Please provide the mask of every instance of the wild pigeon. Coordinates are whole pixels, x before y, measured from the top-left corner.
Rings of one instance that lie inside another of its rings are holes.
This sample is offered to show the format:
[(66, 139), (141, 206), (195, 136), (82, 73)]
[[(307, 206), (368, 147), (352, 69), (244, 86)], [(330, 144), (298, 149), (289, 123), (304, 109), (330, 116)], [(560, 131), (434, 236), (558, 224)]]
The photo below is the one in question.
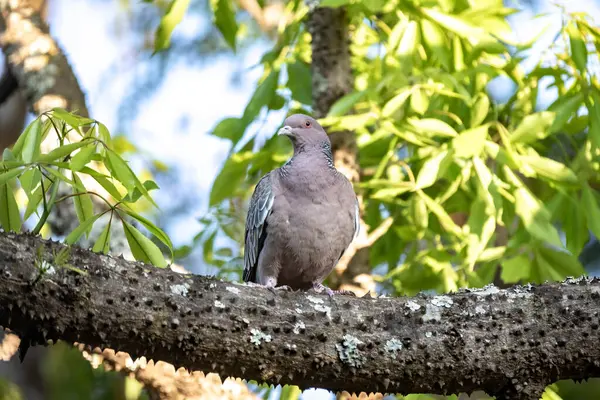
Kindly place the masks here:
[(300, 114), (295, 114), (287, 118), (277, 135), (286, 135), (292, 142), (294, 150), (293, 157), (281, 167), (264, 175), (257, 185), (251, 199), (247, 216), (245, 231), (244, 281), (261, 284), (273, 291), (275, 287), (288, 290), (293, 289), (324, 291), (330, 295), (347, 291), (336, 292), (322, 284), (359, 231), (359, 213), (358, 202), (351, 183), (334, 167), (330, 139), (316, 119)]

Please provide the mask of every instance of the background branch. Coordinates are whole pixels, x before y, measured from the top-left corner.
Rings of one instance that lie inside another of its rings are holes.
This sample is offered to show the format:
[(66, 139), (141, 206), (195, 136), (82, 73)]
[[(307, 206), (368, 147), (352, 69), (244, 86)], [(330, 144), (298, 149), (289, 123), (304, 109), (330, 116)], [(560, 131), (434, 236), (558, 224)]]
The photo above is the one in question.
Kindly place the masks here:
[[(336, 8), (315, 7), (309, 14), (306, 24), (311, 37), (312, 61), (311, 65), (313, 106), (314, 116), (318, 118), (325, 117), (334, 103), (340, 98), (352, 91), (354, 79), (352, 72), (350, 60), (351, 56), (349, 46), (350, 42), (347, 13), (344, 7)], [(330, 286), (353, 291), (360, 295), (375, 289), (372, 277), (369, 275), (366, 282), (359, 283), (354, 280), (356, 276), (370, 274), (369, 251), (368, 245), (360, 248), (354, 242), (346, 252), (344, 257), (335, 268), (335, 273), (328, 276), (328, 282)], [(354, 132), (330, 132), (330, 136), (336, 168), (346, 176), (351, 182), (358, 182), (360, 175), (360, 169), (358, 161), (358, 150)], [(365, 236), (368, 228), (365, 223), (361, 221), (362, 234), (359, 240), (365, 241)], [(361, 213), (364, 205), (360, 195)], [(315, 2), (307, 1), (309, 7)]]
[(78, 114), (84, 116), (89, 116), (83, 93), (63, 52), (58, 45), (50, 35), (48, 27), (37, 10), (26, 1), (0, 1), (0, 43), (11, 70), (27, 100), (32, 111), (38, 115), (57, 106), (72, 111), (77, 110)]

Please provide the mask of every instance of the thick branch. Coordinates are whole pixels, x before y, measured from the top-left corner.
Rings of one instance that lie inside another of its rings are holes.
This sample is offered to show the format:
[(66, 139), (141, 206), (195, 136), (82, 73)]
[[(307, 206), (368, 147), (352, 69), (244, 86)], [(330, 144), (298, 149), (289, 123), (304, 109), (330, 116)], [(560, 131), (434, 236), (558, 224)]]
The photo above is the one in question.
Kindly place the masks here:
[(0, 0), (0, 44), (20, 89), (25, 95), (32, 111), (37, 115), (57, 106), (72, 111), (77, 110), (79, 115), (89, 116), (83, 93), (64, 54), (58, 45), (50, 35), (48, 27), (34, 7), (27, 1), (17, 0)]
[[(196, 370), (275, 383), (353, 391), (380, 391), (408, 393), (455, 393), (480, 389), (504, 399), (538, 398), (546, 385), (559, 379), (578, 379), (600, 376), (599, 318), (600, 312), (600, 279), (499, 290), (494, 288), (445, 296), (378, 299), (282, 292), (276, 295), (262, 288), (228, 283), (201, 276), (184, 275), (73, 248), (68, 264), (86, 271), (85, 275), (51, 263), (62, 245), (26, 235), (0, 234), (0, 325), (11, 329), (26, 342), (37, 344), (59, 339), (110, 348)], [(36, 267), (36, 248), (43, 247), (43, 264), (50, 270), (41, 278)]]
[[(307, 28), (311, 36), (312, 61), (311, 65), (313, 102), (314, 115), (318, 118), (325, 117), (335, 101), (353, 90), (354, 82), (351, 66), (350, 40), (347, 14), (345, 8), (335, 8), (315, 7), (318, 2), (311, 0), (305, 0), (311, 10), (307, 22)], [(329, 286), (352, 290), (358, 293), (364, 293), (374, 288), (374, 284), (370, 278), (371, 284), (366, 283), (356, 287), (355, 277), (370, 273), (368, 246), (359, 247), (354, 242), (346, 252), (346, 257), (339, 263), (334, 273), (329, 278)], [(360, 175), (360, 170), (358, 162), (358, 150), (354, 133), (350, 132), (332, 132), (330, 136), (334, 158), (335, 165), (351, 182), (358, 182)], [(361, 229), (366, 233), (367, 226), (361, 221)]]

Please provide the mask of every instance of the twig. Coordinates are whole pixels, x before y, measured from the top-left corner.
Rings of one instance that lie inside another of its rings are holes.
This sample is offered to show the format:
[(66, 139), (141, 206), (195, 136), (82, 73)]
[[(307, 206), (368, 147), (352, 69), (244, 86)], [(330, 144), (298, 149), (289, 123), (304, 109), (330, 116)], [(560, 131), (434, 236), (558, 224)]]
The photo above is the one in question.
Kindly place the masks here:
[(357, 238), (357, 240), (353, 241), (338, 262), (335, 268), (336, 272), (341, 273), (348, 268), (349, 263), (357, 252), (362, 249), (371, 246), (389, 230), (393, 222), (393, 217), (388, 217), (374, 230), (367, 236), (366, 231), (367, 225), (361, 219), (361, 231), (365, 233)]

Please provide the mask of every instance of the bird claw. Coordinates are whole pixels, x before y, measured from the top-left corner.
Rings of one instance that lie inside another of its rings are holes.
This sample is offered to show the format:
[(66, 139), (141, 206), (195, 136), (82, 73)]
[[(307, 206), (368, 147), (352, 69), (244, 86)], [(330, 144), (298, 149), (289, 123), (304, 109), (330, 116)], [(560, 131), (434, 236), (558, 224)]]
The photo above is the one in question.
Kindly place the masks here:
[(267, 286), (267, 289), (273, 293), (274, 294), (276, 294), (278, 290), (279, 291), (291, 292), (292, 290), (292, 288), (290, 286), (286, 285), (283, 285), (279, 286), (275, 286), (277, 287), (271, 286)]
[(357, 297), (355, 293), (353, 291), (347, 290), (337, 290), (332, 292), (336, 293), (334, 294), (341, 295), (345, 295), (355, 297)]
[(350, 295), (356, 297), (356, 295), (354, 292), (347, 290), (333, 290), (326, 286), (321, 283), (314, 283), (313, 286), (313, 290), (314, 290), (318, 293), (320, 293), (325, 292), (329, 297), (333, 297), (335, 295)]

